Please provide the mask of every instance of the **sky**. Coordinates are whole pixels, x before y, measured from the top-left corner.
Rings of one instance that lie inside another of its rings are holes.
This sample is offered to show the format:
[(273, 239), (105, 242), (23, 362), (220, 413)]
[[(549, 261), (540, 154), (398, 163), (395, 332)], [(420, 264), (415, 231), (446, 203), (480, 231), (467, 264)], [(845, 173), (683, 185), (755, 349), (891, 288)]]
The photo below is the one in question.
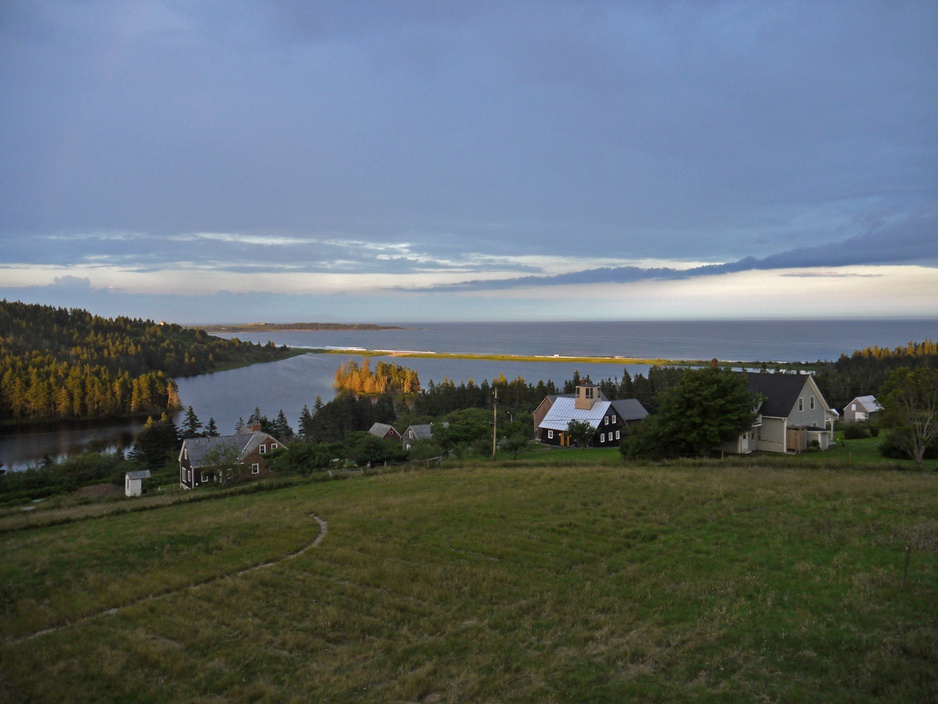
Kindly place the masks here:
[(798, 2), (486, 0), (356, 1), (252, 0), (0, 0), (0, 298), (183, 323), (812, 318), (938, 317), (938, 3), (924, 0)]

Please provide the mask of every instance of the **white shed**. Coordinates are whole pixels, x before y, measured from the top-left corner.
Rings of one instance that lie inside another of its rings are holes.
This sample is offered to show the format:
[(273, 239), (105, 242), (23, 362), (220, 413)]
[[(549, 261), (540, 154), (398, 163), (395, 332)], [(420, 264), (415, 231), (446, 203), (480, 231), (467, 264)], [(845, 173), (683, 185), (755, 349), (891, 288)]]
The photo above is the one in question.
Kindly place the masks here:
[(125, 473), (125, 495), (128, 497), (138, 496), (142, 495), (143, 491), (142, 487), (144, 479), (150, 478), (151, 474), (149, 470), (140, 470)]

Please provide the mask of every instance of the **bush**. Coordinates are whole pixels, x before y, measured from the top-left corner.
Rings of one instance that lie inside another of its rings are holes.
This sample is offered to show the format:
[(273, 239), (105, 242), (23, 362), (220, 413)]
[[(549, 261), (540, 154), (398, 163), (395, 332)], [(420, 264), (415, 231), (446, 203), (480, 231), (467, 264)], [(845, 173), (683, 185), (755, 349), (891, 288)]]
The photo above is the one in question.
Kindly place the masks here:
[(858, 423), (846, 424), (843, 430), (843, 435), (846, 440), (851, 440), (864, 439), (870, 437), (870, 433), (868, 427), (864, 424)]
[[(903, 430), (899, 429), (894, 429), (887, 433), (884, 441), (880, 444), (879, 449), (880, 453), (885, 457), (891, 459), (912, 459), (906, 450), (901, 448), (898, 441)], [(938, 459), (938, 439), (929, 445), (926, 449), (923, 459)]]

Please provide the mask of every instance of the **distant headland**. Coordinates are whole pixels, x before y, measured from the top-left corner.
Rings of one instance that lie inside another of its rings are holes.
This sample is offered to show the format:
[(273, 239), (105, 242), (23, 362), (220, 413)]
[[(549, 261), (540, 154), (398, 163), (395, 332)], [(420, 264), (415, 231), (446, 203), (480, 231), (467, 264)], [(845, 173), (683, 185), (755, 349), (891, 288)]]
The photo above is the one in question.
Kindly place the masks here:
[(266, 332), (323, 331), (346, 330), (398, 330), (406, 328), (390, 325), (365, 324), (317, 323), (265, 323), (254, 323), (218, 325), (193, 326), (203, 330), (208, 333)]

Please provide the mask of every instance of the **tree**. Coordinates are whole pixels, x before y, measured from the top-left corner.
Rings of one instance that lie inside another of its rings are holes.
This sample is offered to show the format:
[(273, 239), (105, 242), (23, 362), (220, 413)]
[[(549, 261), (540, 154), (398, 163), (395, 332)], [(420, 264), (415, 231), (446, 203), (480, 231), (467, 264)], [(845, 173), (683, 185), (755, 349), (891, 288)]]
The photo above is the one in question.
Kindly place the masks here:
[(174, 454), (179, 451), (180, 442), (179, 433), (174, 423), (164, 413), (159, 421), (155, 421), (150, 417), (142, 431), (138, 434), (130, 455), (131, 459), (141, 462), (147, 467), (153, 469), (161, 467), (171, 460)]
[(291, 440), (294, 435), (292, 428), (289, 425), (283, 410), (281, 409), (278, 414), (277, 418), (273, 422), (270, 427), (273, 435), (283, 442)]
[(512, 454), (513, 458), (517, 460), (519, 452), (527, 447), (531, 441), (531, 433), (523, 429), (515, 429), (500, 441), (500, 448), (506, 452)]
[(218, 437), (219, 433), (214, 418), (210, 417), (204, 434), (207, 437)]
[(220, 442), (212, 447), (203, 457), (201, 471), (214, 474), (219, 482), (224, 484), (240, 477), (243, 467), (239, 460), (240, 449), (236, 445)]
[(200, 429), (204, 426), (198, 418), (191, 405), (187, 407), (181, 429), (182, 435), (182, 439), (200, 437)]
[(882, 386), (880, 397), (884, 410), (881, 417), (882, 426), (890, 429), (890, 440), (911, 457), (918, 466), (922, 465), (926, 450), (938, 436), (938, 369), (924, 368), (916, 369), (900, 368), (893, 371)]
[(591, 446), (593, 437), (595, 433), (595, 429), (592, 425), (585, 421), (573, 419), (568, 422), (567, 432), (573, 445), (579, 447), (587, 447)]
[(757, 398), (748, 389), (746, 376), (719, 368), (684, 370), (679, 381), (672, 387), (659, 396), (659, 411), (629, 431), (621, 449), (625, 457), (663, 457), (671, 455), (704, 455), (737, 437), (754, 423)]

